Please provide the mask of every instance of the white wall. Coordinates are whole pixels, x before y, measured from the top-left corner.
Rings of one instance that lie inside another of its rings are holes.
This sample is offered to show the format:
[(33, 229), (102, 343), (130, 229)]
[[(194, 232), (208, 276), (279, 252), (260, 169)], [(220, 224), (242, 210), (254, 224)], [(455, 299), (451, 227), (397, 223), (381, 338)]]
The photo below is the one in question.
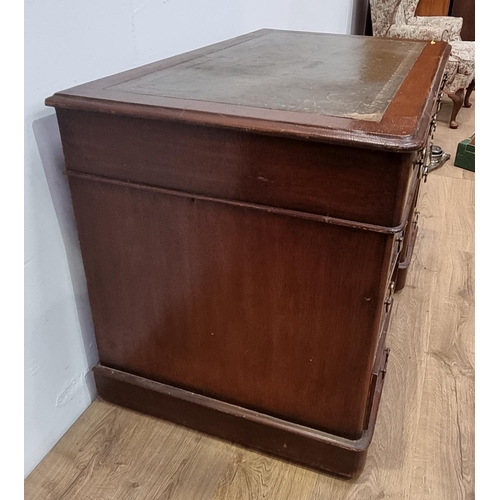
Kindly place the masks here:
[(343, 34), (347, 33), (351, 33), (351, 25), (353, 0), (288, 0), (288, 29), (304, 31), (310, 31), (339, 33)]
[(211, 0), (93, 0), (79, 1), (57, 0), (25, 0), (25, 476), (29, 473), (75, 421), (96, 395), (89, 369), (97, 362), (97, 356), (83, 270), (67, 182), (62, 173), (64, 166), (54, 109), (44, 107), (44, 99), (59, 90), (264, 27), (344, 33), (350, 32), (352, 0)]

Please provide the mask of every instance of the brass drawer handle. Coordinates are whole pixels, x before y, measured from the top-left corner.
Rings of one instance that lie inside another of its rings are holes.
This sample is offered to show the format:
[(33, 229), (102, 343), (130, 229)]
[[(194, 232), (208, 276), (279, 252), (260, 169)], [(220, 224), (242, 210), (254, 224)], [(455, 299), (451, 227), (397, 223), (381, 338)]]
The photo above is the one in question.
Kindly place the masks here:
[(434, 136), (437, 126), (437, 113), (435, 113), (432, 118), (430, 126), (430, 133), (432, 140), (434, 137)]
[(400, 253), (401, 252), (404, 240), (404, 232), (402, 232), (396, 239), (397, 246), (396, 247), (396, 253)]
[(385, 351), (385, 358), (383, 367), (381, 370), (382, 378), (384, 378), (387, 371), (388, 360), (391, 349), (390, 348), (386, 348)]
[(413, 164), (413, 167), (418, 167), (418, 171), (420, 176), (421, 169), (425, 162), (427, 155), (427, 147), (424, 147), (424, 148), (418, 151), (418, 156), (416, 160)]
[(413, 222), (414, 227), (416, 227), (419, 219), (420, 212), (416, 210), (414, 213), (414, 217)]
[(392, 280), (389, 286), (389, 292), (388, 296), (384, 302), (385, 306), (385, 312), (388, 313), (390, 308), (393, 301), (393, 297), (395, 289), (395, 282), (393, 281)]
[(438, 95), (437, 104), (437, 110), (436, 115), (441, 110), (442, 106), (442, 100), (444, 96), (444, 92), (442, 91), (440, 91)]
[(426, 184), (429, 171), (429, 167), (430, 166), (426, 165), (423, 170), (423, 174), (424, 184), (425, 182)]

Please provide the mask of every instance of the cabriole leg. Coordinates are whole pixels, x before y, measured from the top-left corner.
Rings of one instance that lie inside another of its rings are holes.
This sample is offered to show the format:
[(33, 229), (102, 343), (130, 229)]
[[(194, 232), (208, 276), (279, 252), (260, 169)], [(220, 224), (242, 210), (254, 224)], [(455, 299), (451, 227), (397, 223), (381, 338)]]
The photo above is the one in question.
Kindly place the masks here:
[(462, 106), (464, 102), (464, 89), (460, 88), (454, 93), (448, 93), (448, 96), (452, 99), (453, 103), (453, 107), (451, 115), (449, 124), (450, 128), (454, 129), (458, 128), (459, 124), (456, 120), (457, 115)]
[(472, 93), (475, 89), (475, 79), (473, 79), (469, 86), (468, 86), (466, 90), (464, 103), (464, 107), (469, 108), (471, 107), (470, 98), (470, 97)]

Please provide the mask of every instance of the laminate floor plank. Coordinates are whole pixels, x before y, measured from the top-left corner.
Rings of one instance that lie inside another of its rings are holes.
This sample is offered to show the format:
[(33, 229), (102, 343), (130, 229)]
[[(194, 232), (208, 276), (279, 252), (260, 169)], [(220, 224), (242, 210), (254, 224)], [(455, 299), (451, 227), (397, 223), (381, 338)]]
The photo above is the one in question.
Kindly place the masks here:
[[(459, 250), (447, 248), (447, 253), (433, 259), (428, 253), (429, 260), (434, 260), (432, 266), (440, 270), (434, 283), (431, 302), (428, 314), (430, 324), (429, 337), (426, 349), (426, 372), (417, 428), (418, 437), (414, 454), (411, 484), (412, 498), (433, 499), (439, 490), (442, 499), (470, 499), (474, 497), (474, 349), (472, 333), (474, 327), (473, 292), (473, 254)], [(437, 241), (444, 236), (439, 234)]]
[(236, 452), (234, 460), (220, 481), (216, 492), (212, 500), (226, 500), (239, 499), (246, 500), (267, 499), (285, 500), (291, 498), (306, 498), (313, 486), (316, 474), (306, 469), (283, 461), (279, 461), (265, 455), (248, 450), (240, 449)]
[(474, 499), (474, 257), (474, 197), (473, 182), (441, 177), (429, 185), (423, 193), (423, 199), (430, 203), (423, 203), (422, 211), (433, 215), (423, 219), (423, 236), (428, 235), (427, 241), (420, 240), (420, 244), (416, 251), (418, 265), (430, 269), (438, 278), (431, 283), (432, 299), (428, 313), (430, 325), (429, 338), (426, 350), (426, 373), (417, 431), (418, 435), (410, 490), (412, 498), (434, 499), (438, 490), (442, 499)]
[(431, 302), (430, 289), (424, 286), (435, 277), (432, 272), (423, 270), (423, 273), (409, 274), (406, 288), (395, 296), (391, 323), (386, 342), (391, 351), (382, 399), (373, 440), (364, 471), (356, 482), (340, 482), (324, 475), (319, 475), (310, 499), (318, 500), (325, 499), (398, 499), (409, 498), (408, 493), (403, 485), (409, 484), (413, 462), (413, 454), (417, 437), (416, 431), (425, 375), (425, 361), (426, 333), (429, 329), (426, 312)]
[(81, 418), (60, 441), (49, 456), (54, 460), (45, 460), (35, 469), (26, 482), (25, 499), (97, 499), (101, 500), (155, 498), (162, 499), (174, 498), (181, 494), (183, 498), (190, 498), (189, 493), (193, 489), (194, 498), (201, 494), (209, 498), (233, 455), (227, 452), (225, 443), (173, 424), (166, 425), (154, 418), (140, 414), (97, 400), (90, 407)]
[(161, 500), (168, 499), (191, 500), (379, 500), (471, 500), (474, 495), (474, 173), (453, 166), (457, 143), (474, 132), (474, 108), (461, 110), (459, 114), (460, 129), (452, 130), (445, 124), (452, 106), (445, 99), (434, 141), (453, 156), (445, 165), (429, 174), (428, 182), (422, 185), (419, 207), (421, 213), (415, 250), (405, 289), (396, 294), (387, 342), (391, 351), (376, 429), (364, 472), (356, 481), (345, 481), (249, 450), (174, 424), (118, 407), (100, 400), (94, 402), (25, 481), (25, 500)]

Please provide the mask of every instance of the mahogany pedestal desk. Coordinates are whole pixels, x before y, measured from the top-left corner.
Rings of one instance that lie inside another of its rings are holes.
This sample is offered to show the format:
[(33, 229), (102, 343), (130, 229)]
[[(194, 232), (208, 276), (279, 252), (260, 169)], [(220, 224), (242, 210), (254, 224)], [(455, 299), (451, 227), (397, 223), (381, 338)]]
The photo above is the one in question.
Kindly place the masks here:
[(218, 436), (304, 465), (346, 477), (354, 477), (361, 472), (374, 428), (387, 362), (385, 341), (394, 290), (405, 285), (397, 270), (406, 273), (416, 232), (415, 209), (419, 185), (424, 171), (449, 46), (445, 43), (270, 30), (262, 30), (61, 92), (46, 100), (56, 109), (84, 263), (100, 361), (94, 370), (98, 393), (104, 399)]

